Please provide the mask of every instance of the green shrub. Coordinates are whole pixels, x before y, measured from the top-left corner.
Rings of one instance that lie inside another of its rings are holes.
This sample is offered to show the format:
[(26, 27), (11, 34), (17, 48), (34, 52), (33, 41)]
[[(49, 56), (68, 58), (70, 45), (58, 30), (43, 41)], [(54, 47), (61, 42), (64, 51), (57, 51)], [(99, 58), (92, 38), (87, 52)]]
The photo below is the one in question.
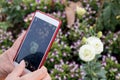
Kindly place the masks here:
[(120, 22), (117, 17), (120, 15), (120, 0), (104, 0), (103, 6), (102, 7), (102, 11), (100, 13), (100, 17), (98, 17), (97, 24), (96, 24), (97, 26), (97, 30), (100, 30), (106, 32), (104, 31), (109, 31), (109, 30), (114, 32), (119, 30), (120, 28)]

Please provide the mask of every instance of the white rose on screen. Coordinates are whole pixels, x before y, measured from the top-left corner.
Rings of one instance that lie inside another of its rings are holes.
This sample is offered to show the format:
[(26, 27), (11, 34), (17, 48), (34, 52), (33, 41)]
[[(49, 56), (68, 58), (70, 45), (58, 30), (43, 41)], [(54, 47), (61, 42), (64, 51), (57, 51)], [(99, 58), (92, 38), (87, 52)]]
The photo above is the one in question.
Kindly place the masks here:
[(80, 59), (86, 62), (92, 61), (95, 57), (95, 50), (91, 45), (85, 44), (87, 45), (84, 45), (80, 48), (79, 53), (79, 55)]
[(103, 52), (103, 44), (101, 40), (98, 38), (93, 36), (88, 38), (87, 37), (86, 43), (94, 47), (95, 49), (96, 54), (101, 54), (99, 53)]

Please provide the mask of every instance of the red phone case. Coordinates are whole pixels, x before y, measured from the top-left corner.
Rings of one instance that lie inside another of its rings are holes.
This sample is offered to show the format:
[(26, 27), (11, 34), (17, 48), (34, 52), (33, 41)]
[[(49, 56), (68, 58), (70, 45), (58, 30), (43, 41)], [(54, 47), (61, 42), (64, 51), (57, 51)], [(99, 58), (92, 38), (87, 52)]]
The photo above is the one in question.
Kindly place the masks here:
[[(52, 38), (45, 52), (45, 54), (42, 59), (40, 65), (39, 63), (39, 67), (37, 68), (39, 68), (43, 65), (45, 61), (49, 51), (52, 45), (53, 41), (54, 41), (56, 36), (58, 32), (62, 22), (59, 20), (47, 14), (45, 14), (45, 13), (38, 10), (35, 10), (37, 11), (33, 13), (39, 12), (52, 18), (58, 21), (59, 21), (58, 27), (57, 28), (54, 33)], [(15, 60), (18, 54), (18, 52), (22, 44), (22, 43), (25, 39), (30, 28), (31, 23), (32, 25), (33, 18), (35, 17), (35, 13), (34, 16), (33, 15), (32, 20), (30, 24), (24, 37), (21, 43), (21, 45), (20, 45), (18, 50), (14, 58), (14, 60)]]

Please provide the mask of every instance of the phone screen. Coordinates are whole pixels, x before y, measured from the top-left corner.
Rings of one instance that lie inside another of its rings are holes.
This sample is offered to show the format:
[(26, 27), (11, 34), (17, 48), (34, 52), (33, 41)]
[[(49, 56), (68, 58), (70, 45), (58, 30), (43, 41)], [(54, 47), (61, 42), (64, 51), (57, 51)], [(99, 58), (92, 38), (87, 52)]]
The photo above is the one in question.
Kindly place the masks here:
[(34, 18), (26, 36), (18, 52), (18, 54), (15, 60), (18, 63), (20, 63), (21, 60), (25, 60), (26, 66), (27, 69), (31, 71), (37, 70), (44, 55), (46, 50), (47, 49), (52, 38), (57, 27), (56, 26), (45, 21), (37, 17), (34, 17)]

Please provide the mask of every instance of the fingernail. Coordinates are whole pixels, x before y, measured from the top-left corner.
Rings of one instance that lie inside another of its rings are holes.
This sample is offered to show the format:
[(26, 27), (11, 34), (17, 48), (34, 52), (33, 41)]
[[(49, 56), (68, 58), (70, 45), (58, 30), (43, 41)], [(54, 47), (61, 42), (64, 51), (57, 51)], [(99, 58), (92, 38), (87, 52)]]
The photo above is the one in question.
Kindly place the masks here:
[(25, 61), (23, 59), (20, 63), (20, 65), (23, 64), (25, 64)]

